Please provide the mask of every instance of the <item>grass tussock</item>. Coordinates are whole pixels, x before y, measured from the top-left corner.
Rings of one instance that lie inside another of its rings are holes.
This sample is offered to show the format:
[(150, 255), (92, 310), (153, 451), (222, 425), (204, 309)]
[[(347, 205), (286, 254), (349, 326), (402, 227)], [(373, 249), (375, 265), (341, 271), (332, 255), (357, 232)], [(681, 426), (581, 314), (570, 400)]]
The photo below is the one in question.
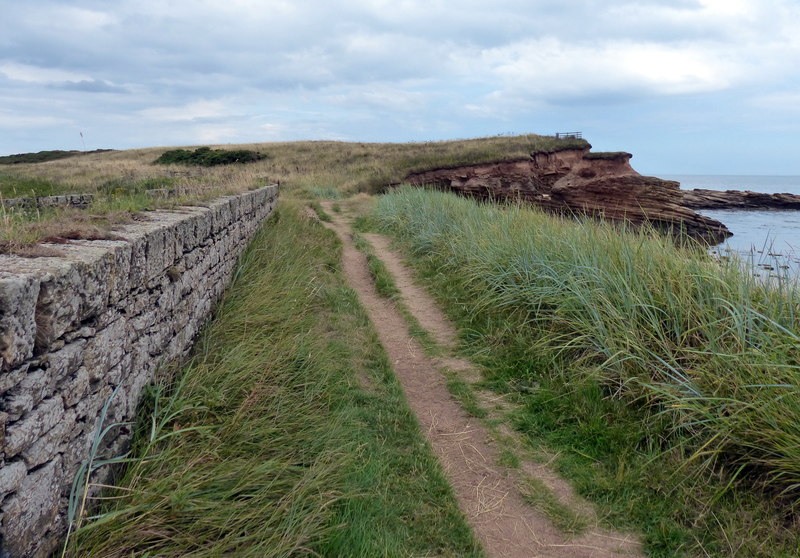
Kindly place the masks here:
[(241, 262), (233, 284), (212, 321), (202, 333), (190, 362), (175, 376), (150, 389), (141, 409), (132, 456), (134, 461), (103, 495), (103, 504), (94, 517), (85, 519), (70, 539), (66, 556), (292, 556), (296, 555), (353, 556), (477, 556), (481, 554), (391, 372), (391, 368), (352, 290), (346, 287), (339, 270), (339, 250), (335, 236), (313, 220), (300, 217), (301, 205), (286, 207), (285, 201), (277, 215), (260, 231)]
[(579, 491), (604, 505), (609, 522), (643, 528), (650, 553), (664, 556), (700, 552), (721, 555), (791, 555), (800, 548), (793, 527), (800, 489), (800, 295), (795, 284), (768, 289), (736, 265), (713, 262), (702, 249), (680, 248), (658, 234), (628, 234), (601, 223), (575, 223), (523, 208), (483, 205), (448, 194), (406, 188), (379, 198), (372, 221), (404, 242), (425, 276), (461, 325), (472, 351), (488, 368), (486, 383), (515, 397), (520, 407), (514, 422), (535, 443), (545, 443), (563, 453), (557, 466), (577, 483)]

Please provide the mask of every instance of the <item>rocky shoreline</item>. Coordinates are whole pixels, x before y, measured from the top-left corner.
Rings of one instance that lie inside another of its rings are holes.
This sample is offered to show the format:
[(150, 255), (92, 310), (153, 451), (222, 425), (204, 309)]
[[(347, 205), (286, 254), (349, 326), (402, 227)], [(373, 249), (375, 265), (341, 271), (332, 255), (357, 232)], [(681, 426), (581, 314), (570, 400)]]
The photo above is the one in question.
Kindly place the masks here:
[(522, 200), (552, 212), (585, 214), (615, 221), (624, 221), (637, 226), (644, 224), (669, 232), (682, 232), (712, 245), (721, 243), (733, 234), (722, 222), (697, 213), (700, 209), (783, 210), (800, 210), (800, 195), (728, 190), (723, 192), (703, 189), (682, 191), (679, 182), (639, 174), (630, 165), (631, 153), (593, 153), (588, 146), (584, 148), (572, 148), (549, 152), (535, 152), (528, 158), (418, 171), (407, 174), (406, 183), (433, 186), (484, 199), (505, 199)]
[(405, 180), (411, 184), (435, 186), (482, 199), (510, 199), (526, 201), (549, 211), (560, 213), (578, 213), (631, 224), (637, 226), (645, 224), (670, 232), (682, 232), (711, 244), (722, 242), (732, 234), (723, 223), (700, 214), (685, 204), (679, 182), (641, 175), (630, 166), (631, 153), (593, 153), (587, 148), (571, 148), (547, 153), (541, 152), (533, 153), (529, 158), (464, 166), (456, 168), (443, 168), (410, 173)]
[(715, 209), (727, 210), (731, 209), (752, 210), (800, 210), (800, 195), (785, 193), (768, 194), (759, 192), (730, 190), (719, 191), (704, 189), (683, 190), (683, 205), (692, 209)]

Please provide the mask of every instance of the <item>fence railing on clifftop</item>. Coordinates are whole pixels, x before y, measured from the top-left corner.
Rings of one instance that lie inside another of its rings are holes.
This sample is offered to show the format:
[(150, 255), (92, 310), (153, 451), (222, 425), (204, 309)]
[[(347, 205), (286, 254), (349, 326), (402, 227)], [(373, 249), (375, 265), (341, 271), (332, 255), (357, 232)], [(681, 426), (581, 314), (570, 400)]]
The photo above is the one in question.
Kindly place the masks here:
[(582, 139), (582, 132), (559, 132), (554, 135), (558, 139)]

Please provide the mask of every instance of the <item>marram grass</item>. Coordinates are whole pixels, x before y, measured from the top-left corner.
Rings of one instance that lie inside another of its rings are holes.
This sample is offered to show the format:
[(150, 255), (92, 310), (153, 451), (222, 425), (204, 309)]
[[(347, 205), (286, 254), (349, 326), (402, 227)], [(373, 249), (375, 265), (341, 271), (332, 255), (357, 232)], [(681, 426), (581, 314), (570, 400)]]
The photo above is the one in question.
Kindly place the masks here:
[[(630, 506), (621, 520), (644, 529), (649, 550), (656, 555), (672, 556), (689, 547), (725, 556), (725, 537), (744, 537), (745, 521), (723, 527), (724, 516), (715, 517), (714, 501), (741, 498), (726, 494), (726, 483), (753, 483), (774, 492), (787, 517), (792, 517), (800, 490), (800, 298), (796, 284), (782, 283), (780, 289), (766, 288), (734, 262), (716, 262), (700, 247), (682, 246), (656, 233), (630, 233), (608, 224), (554, 217), (524, 207), (483, 204), (441, 192), (404, 188), (380, 197), (372, 217), (377, 226), (401, 240), (457, 319), (476, 356), (490, 363), (486, 383), (519, 392), (522, 409), (517, 415), (517, 425), (570, 449), (585, 469), (598, 466), (597, 457), (624, 438), (629, 440), (609, 468), (610, 480), (587, 479), (581, 491), (625, 508), (634, 498), (621, 480), (634, 466), (642, 469), (637, 481), (653, 494), (666, 493), (670, 504), (662, 510), (646, 511), (649, 504)], [(743, 547), (753, 549), (758, 537), (773, 537), (760, 524)], [(700, 530), (708, 525), (718, 531), (715, 541)], [(550, 414), (539, 412), (545, 407), (560, 409)], [(693, 521), (688, 509), (701, 508)], [(573, 479), (585, 474), (573, 467)], [(727, 471), (719, 488), (719, 470)]]

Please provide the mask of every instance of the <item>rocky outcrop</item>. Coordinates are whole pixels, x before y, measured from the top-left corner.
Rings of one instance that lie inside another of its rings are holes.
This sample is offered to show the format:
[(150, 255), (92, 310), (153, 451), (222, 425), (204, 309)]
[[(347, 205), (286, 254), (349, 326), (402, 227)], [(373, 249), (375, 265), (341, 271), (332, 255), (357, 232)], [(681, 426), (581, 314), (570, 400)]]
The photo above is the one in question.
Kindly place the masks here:
[(757, 210), (800, 210), (800, 195), (785, 193), (772, 194), (748, 191), (738, 191), (734, 190), (718, 191), (703, 189), (683, 190), (683, 205), (692, 209), (734, 209)]
[(7, 207), (35, 208), (56, 207), (70, 207), (84, 208), (89, 206), (93, 200), (93, 194), (65, 194), (67, 195), (34, 197), (28, 197), (5, 199), (0, 199), (0, 205)]
[(585, 214), (638, 225), (647, 224), (666, 231), (684, 231), (691, 236), (715, 244), (730, 236), (730, 231), (720, 222), (697, 213), (683, 204), (683, 195), (678, 182), (640, 175), (630, 166), (631, 153), (592, 153), (586, 148), (562, 150), (550, 153), (534, 153), (529, 158), (410, 173), (406, 178), (407, 182), (419, 185), (430, 185), (481, 198), (523, 200), (553, 212)]
[[(237, 260), (261, 222), (271, 213), (277, 201), (277, 186), (268, 186), (245, 194), (217, 199), (206, 207), (185, 207), (148, 213), (147, 218), (115, 231), (121, 240), (77, 241), (57, 246), (63, 256), (32, 259), (0, 254), (0, 556), (37, 557), (49, 556), (67, 529), (67, 504), (72, 482), (82, 463), (88, 463), (94, 438), (109, 424), (120, 423), (102, 438), (96, 459), (119, 456), (125, 451), (140, 394), (160, 366), (187, 354), (194, 339), (231, 278)], [(93, 481), (101, 481), (108, 468), (104, 468)]]

